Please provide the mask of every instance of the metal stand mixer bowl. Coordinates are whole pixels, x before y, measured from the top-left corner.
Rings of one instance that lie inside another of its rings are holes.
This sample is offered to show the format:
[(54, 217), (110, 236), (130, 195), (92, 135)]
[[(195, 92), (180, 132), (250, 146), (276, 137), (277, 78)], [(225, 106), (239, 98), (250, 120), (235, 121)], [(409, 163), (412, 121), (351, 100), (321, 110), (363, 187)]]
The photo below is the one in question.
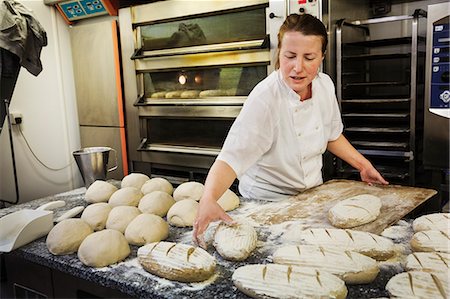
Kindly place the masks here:
[[(87, 147), (73, 152), (74, 158), (77, 164), (86, 187), (87, 189), (95, 180), (106, 180), (107, 172), (117, 169), (117, 151), (109, 147)], [(115, 166), (108, 169), (108, 165), (109, 155), (110, 151), (113, 151), (115, 155)]]

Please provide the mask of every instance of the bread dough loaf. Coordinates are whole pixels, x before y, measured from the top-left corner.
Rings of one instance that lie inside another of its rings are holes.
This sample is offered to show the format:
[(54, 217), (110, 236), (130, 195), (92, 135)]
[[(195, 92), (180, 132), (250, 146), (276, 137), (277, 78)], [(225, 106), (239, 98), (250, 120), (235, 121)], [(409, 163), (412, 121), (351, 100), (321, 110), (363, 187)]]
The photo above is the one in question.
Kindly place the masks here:
[(214, 274), (216, 263), (214, 258), (207, 252), (199, 247), (194, 247), (186, 244), (167, 242), (155, 242), (139, 248), (137, 254), (139, 263), (143, 266), (144, 269), (151, 273), (164, 278), (184, 282), (198, 282), (206, 280)]
[(381, 204), (380, 198), (369, 194), (361, 194), (341, 201), (332, 207), (328, 212), (328, 218), (332, 225), (339, 228), (350, 228), (362, 225), (371, 222), (377, 218), (380, 212)]
[(141, 212), (144, 213), (154, 214), (162, 217), (166, 216), (169, 209), (176, 203), (172, 196), (165, 192), (161, 191), (155, 191), (145, 195), (141, 199), (138, 207)]
[(215, 232), (213, 245), (222, 257), (227, 260), (241, 261), (247, 259), (248, 257), (256, 247), (257, 243), (257, 234), (253, 226), (246, 224), (239, 223), (231, 226), (224, 223), (220, 223)]
[(123, 187), (112, 194), (108, 202), (111, 206), (115, 207), (116, 206), (133, 206), (137, 207), (139, 203), (139, 202), (143, 195), (140, 191), (141, 190), (134, 187)]
[(151, 95), (151, 98), (165, 98), (165, 96), (167, 92), (165, 91), (159, 91), (161, 92), (156, 92)]
[(179, 201), (187, 199), (198, 201), (199, 201), (203, 193), (204, 189), (204, 185), (198, 182), (190, 181), (192, 182), (186, 182), (181, 184), (177, 187), (173, 193), (173, 197), (175, 201)]
[(167, 238), (169, 234), (169, 227), (167, 223), (159, 216), (151, 214), (141, 214), (134, 218), (127, 227), (125, 231), (125, 236), (128, 242), (133, 245), (142, 245), (163, 240)]
[(409, 299), (414, 298), (421, 298), (425, 299), (432, 298), (449, 298), (450, 295), (449, 288), (450, 283), (448, 275), (437, 275), (437, 274), (419, 271), (412, 271), (408, 272), (404, 272), (396, 275), (390, 279), (386, 285), (386, 289), (392, 297)]
[(141, 213), (139, 209), (133, 206), (118, 206), (111, 209), (106, 222), (106, 229), (113, 229), (118, 231), (124, 233), (129, 223)]
[(316, 269), (320, 271), (325, 271), (336, 275), (342, 279), (348, 284), (359, 284), (370, 283), (375, 279), (379, 272), (377, 261), (369, 257), (353, 251), (343, 250), (333, 247), (326, 247), (314, 245), (290, 245), (278, 248), (273, 255), (273, 262), (276, 263)]
[(85, 238), (93, 232), (93, 230), (86, 222), (81, 219), (77, 219), (71, 218), (62, 221), (55, 225), (50, 231), (46, 239), (46, 245), (48, 249), (52, 254), (57, 255), (61, 255), (73, 253), (77, 251), (80, 245)]
[(426, 231), (421, 231), (414, 234), (410, 242), (411, 248), (415, 251), (423, 251), (428, 252), (433, 251), (450, 253), (450, 236), (446, 233), (441, 231), (435, 230), (430, 230)]
[(108, 201), (110, 197), (114, 192), (118, 190), (118, 188), (111, 184), (107, 182), (99, 180), (97, 180), (92, 184), (90, 185), (85, 194), (85, 201), (89, 203), (106, 202)]
[(121, 182), (121, 188), (128, 187), (133, 187), (139, 190), (140, 190), (143, 184), (150, 179), (147, 175), (140, 173), (131, 173), (123, 178)]
[(355, 251), (378, 260), (385, 260), (391, 257), (395, 254), (395, 247), (392, 240), (367, 232), (345, 229), (330, 229), (319, 228), (315, 229), (308, 229), (301, 232), (300, 237), (304, 243), (314, 245), (320, 245), (328, 247), (331, 246), (345, 250)]
[(225, 211), (230, 211), (235, 209), (239, 207), (240, 201), (238, 196), (232, 191), (228, 189), (227, 189), (223, 195), (219, 198), (218, 203), (222, 208)]
[(188, 91), (183, 91), (181, 94), (181, 98), (198, 98), (199, 96), (200, 91), (198, 90), (186, 90)]
[(165, 98), (180, 98), (183, 91), (181, 90), (177, 91), (170, 91), (165, 94)]
[(418, 270), (416, 271), (435, 272), (448, 274), (450, 270), (450, 253), (428, 252), (418, 252), (407, 255), (407, 258), (405, 268), (407, 271), (411, 271)]
[(81, 216), (81, 219), (88, 223), (91, 228), (95, 231), (103, 230), (105, 228), (107, 219), (110, 212), (113, 207), (107, 203), (96, 203), (87, 206), (84, 210)]
[(199, 204), (196, 200), (186, 199), (177, 202), (170, 208), (167, 214), (167, 220), (170, 224), (178, 227), (182, 227), (193, 226), (193, 224), (197, 214)]
[(433, 213), (435, 214), (430, 214), (419, 217), (413, 221), (413, 228), (414, 232), (429, 230), (437, 230), (441, 231), (446, 232), (450, 235), (450, 213)]
[(225, 96), (227, 95), (227, 91), (222, 89), (216, 89), (214, 90), (205, 90), (200, 92), (199, 95), (200, 98), (205, 97), (210, 97)]
[(244, 266), (236, 269), (232, 276), (233, 283), (240, 291), (253, 298), (261, 298), (265, 299), (270, 298), (338, 298), (336, 299), (346, 298), (347, 293), (347, 289), (344, 282), (336, 276), (329, 273), (320, 271), (310, 268), (302, 268), (288, 265), (270, 264), (263, 265), (261, 264), (253, 264)]
[(91, 234), (84, 239), (79, 248), (78, 253), (78, 257), (84, 265), (94, 267), (104, 267), (116, 263), (125, 259), (130, 253), (130, 248), (123, 234), (115, 230), (106, 229), (101, 231)]
[(170, 195), (174, 194), (173, 193), (173, 187), (171, 183), (167, 180), (163, 178), (153, 178), (143, 183), (145, 184), (141, 187), (141, 191), (144, 195), (150, 193), (154, 191), (162, 191), (167, 193)]

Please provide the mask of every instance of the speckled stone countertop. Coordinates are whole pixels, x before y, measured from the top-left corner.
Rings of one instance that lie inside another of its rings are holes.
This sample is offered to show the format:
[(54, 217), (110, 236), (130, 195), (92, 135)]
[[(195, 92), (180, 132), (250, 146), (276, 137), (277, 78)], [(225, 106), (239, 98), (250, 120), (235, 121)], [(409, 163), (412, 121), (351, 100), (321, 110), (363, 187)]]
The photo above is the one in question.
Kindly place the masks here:
[[(47, 249), (44, 237), (21, 247), (10, 253), (35, 263), (52, 268), (85, 280), (97, 283), (102, 286), (118, 290), (132, 297), (149, 298), (210, 298), (248, 298), (233, 285), (231, 277), (235, 269), (245, 264), (270, 263), (272, 254), (275, 248), (287, 241), (279, 236), (287, 232), (292, 223), (270, 227), (256, 227), (258, 234), (258, 247), (245, 262), (231, 262), (223, 260), (210, 244), (208, 252), (216, 258), (217, 262), (216, 274), (207, 281), (200, 283), (179, 283), (160, 278), (145, 271), (138, 262), (136, 255), (138, 246), (131, 246), (132, 252), (126, 260), (117, 264), (102, 268), (93, 268), (83, 265), (78, 259), (76, 254), (57, 256), (52, 255)], [(394, 262), (380, 266), (380, 272), (374, 283), (363, 285), (348, 285), (348, 298), (371, 298), (390, 297), (384, 287), (388, 280), (395, 274), (403, 271), (399, 263)], [(55, 210), (55, 219), (64, 212), (78, 205), (88, 206), (84, 200), (85, 188), (80, 188), (71, 191), (48, 197), (0, 210), (0, 217), (15, 211), (26, 208), (33, 209), (49, 201), (62, 200), (66, 201), (66, 206)], [(192, 244), (190, 228), (176, 228), (171, 226), (168, 241)], [(244, 217), (265, 203), (251, 201), (242, 201), (239, 209), (229, 213), (233, 218)], [(214, 225), (211, 225), (206, 234), (206, 239), (210, 241)], [(406, 221), (405, 229), (410, 230)]]

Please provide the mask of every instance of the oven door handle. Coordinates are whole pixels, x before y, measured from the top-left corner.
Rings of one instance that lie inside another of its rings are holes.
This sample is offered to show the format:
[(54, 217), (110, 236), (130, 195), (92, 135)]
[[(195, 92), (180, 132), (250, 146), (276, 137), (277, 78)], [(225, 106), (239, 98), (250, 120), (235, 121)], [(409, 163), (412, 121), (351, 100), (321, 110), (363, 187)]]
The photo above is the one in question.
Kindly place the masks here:
[(147, 144), (147, 138), (144, 138), (138, 148), (138, 151), (147, 151), (166, 152), (173, 153), (192, 154), (212, 156), (217, 156), (221, 149), (211, 148), (194, 147), (180, 146), (167, 145), (157, 144)]
[(270, 47), (270, 38), (267, 34), (263, 39), (240, 42), (233, 42), (220, 44), (208, 45), (195, 46), (180, 48), (159, 50), (149, 51), (145, 52), (142, 48), (136, 49), (136, 50), (131, 57), (132, 60), (138, 59), (163, 57), (192, 54), (209, 53), (232, 51), (252, 50), (259, 49), (265, 49)]

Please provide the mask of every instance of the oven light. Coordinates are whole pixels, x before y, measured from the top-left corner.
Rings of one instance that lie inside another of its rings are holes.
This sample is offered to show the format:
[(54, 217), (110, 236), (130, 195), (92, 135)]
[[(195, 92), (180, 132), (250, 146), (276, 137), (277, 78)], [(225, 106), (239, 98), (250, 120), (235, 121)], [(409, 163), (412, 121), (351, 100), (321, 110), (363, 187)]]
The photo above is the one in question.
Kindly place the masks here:
[(187, 76), (185, 74), (181, 74), (181, 76), (180, 74), (178, 80), (181, 85), (184, 85), (185, 84), (187, 80)]
[(201, 75), (197, 74), (194, 78), (195, 83), (200, 84), (202, 83), (202, 79)]

